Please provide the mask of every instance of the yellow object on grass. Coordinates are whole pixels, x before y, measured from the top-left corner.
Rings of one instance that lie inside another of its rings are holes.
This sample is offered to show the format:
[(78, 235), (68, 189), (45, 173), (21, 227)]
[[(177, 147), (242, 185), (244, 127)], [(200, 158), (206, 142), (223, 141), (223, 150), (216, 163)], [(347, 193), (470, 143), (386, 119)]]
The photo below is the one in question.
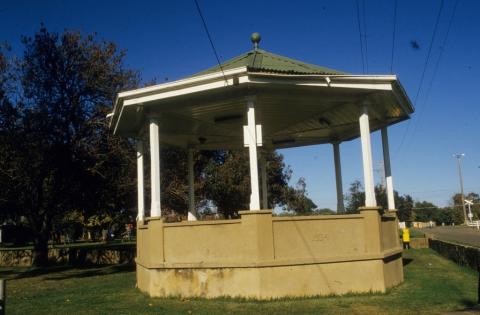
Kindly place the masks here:
[(402, 237), (403, 242), (409, 242), (410, 240), (410, 235), (409, 230), (408, 228), (404, 228), (403, 230)]

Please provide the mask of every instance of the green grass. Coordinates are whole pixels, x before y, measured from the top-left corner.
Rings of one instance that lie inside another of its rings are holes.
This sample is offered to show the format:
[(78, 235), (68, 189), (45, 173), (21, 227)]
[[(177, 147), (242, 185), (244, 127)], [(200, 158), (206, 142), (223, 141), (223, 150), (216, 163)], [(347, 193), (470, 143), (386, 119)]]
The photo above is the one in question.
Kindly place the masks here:
[(404, 251), (405, 264), (405, 282), (383, 294), (371, 294), (307, 298), (285, 299), (270, 301), (261, 301), (234, 299), (182, 299), (178, 298), (158, 299), (151, 298), (139, 292), (135, 287), (135, 274), (131, 266), (117, 266), (73, 269), (65, 267), (40, 270), (36, 269), (2, 268), (0, 274), (11, 279), (7, 284), (7, 314), (198, 314), (370, 314), (440, 314), (448, 311), (462, 309), (475, 305), (477, 289), (477, 274), (471, 270), (457, 266), (428, 249)]

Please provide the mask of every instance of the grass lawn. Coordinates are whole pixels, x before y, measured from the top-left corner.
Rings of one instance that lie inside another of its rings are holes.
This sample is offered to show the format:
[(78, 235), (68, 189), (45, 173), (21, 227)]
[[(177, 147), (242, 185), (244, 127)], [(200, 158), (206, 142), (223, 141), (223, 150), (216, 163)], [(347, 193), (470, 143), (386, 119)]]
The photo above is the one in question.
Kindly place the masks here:
[(475, 304), (477, 296), (477, 274), (472, 270), (460, 267), (438, 255), (430, 249), (404, 251), (406, 282), (384, 294), (347, 295), (349, 296), (287, 299), (271, 301), (260, 301), (233, 299), (153, 299), (135, 290), (135, 273), (132, 266), (116, 266), (73, 269), (64, 267), (43, 270), (12, 268), (0, 268), (0, 275), (10, 279), (7, 284), (7, 314), (189, 314), (370, 314), (441, 314), (448, 311), (464, 309)]

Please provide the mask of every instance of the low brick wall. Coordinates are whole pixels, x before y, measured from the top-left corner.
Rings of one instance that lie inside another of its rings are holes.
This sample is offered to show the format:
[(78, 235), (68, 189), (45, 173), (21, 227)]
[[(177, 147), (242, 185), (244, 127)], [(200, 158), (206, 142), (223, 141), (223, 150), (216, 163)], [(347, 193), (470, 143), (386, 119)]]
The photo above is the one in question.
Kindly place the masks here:
[[(59, 248), (50, 248), (48, 254), (50, 263), (60, 265), (64, 264), (77, 265), (94, 265), (134, 263), (136, 248), (136, 244), (114, 244), (110, 245), (106, 245), (81, 247)], [(0, 267), (11, 267), (15, 266), (24, 267), (32, 266), (32, 249), (0, 249)]]
[(410, 241), (410, 247), (413, 249), (417, 249), (428, 248), (429, 246), (429, 240), (425, 237), (421, 237), (423, 238), (417, 237), (419, 238), (411, 238)]
[(474, 270), (480, 270), (480, 249), (473, 247), (465, 245), (457, 244), (439, 240), (433, 239), (429, 239), (429, 247), (431, 248), (441, 255), (455, 262), (460, 265), (464, 266), (468, 266)]

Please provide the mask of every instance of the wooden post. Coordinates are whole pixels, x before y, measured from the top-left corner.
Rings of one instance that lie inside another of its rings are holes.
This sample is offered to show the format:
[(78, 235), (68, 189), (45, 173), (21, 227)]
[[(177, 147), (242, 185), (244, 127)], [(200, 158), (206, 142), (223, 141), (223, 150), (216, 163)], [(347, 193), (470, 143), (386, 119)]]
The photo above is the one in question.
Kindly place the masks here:
[(158, 120), (154, 118), (150, 118), (150, 148), (151, 170), (151, 210), (150, 217), (161, 217), (161, 206), (160, 183), (160, 158), (159, 129)]
[(343, 190), (342, 177), (341, 168), (340, 151), (339, 142), (335, 142), (334, 144), (333, 142), (334, 161), (335, 169), (336, 185), (337, 199), (337, 213), (345, 213)]
[(248, 144), (249, 152), (250, 171), (251, 187), (250, 210), (260, 210), (259, 182), (258, 177), (258, 167), (257, 144), (257, 128), (255, 122), (255, 98), (250, 96), (247, 100), (247, 119), (248, 123), (247, 128), (247, 138), (244, 142)]
[(381, 129), (382, 142), (384, 162), (384, 167), (386, 183), (387, 196), (388, 208), (390, 210), (394, 210), (395, 208), (394, 194), (393, 185), (393, 181), (391, 171), (391, 166), (389, 150), (388, 134), (386, 126)]
[(364, 175), (365, 197), (365, 207), (376, 207), (376, 200), (374, 188), (373, 166), (372, 159), (371, 143), (370, 136), (369, 119), (368, 114), (367, 107), (363, 107), (363, 112), (360, 116), (359, 120), (361, 137), (363, 168)]
[(142, 140), (138, 140), (136, 145), (137, 149), (137, 198), (138, 208), (137, 221), (144, 221), (145, 216), (144, 199), (144, 149)]
[(195, 205), (194, 184), (194, 168), (193, 155), (193, 151), (192, 149), (188, 149), (188, 178), (189, 200), (189, 206), (188, 217), (188, 221), (195, 221), (197, 220), (196, 215)]
[(261, 175), (262, 195), (262, 205), (263, 209), (268, 209), (268, 204), (267, 185), (267, 177), (266, 164), (266, 160), (265, 153), (263, 153), (262, 155), (261, 153), (260, 163)]

